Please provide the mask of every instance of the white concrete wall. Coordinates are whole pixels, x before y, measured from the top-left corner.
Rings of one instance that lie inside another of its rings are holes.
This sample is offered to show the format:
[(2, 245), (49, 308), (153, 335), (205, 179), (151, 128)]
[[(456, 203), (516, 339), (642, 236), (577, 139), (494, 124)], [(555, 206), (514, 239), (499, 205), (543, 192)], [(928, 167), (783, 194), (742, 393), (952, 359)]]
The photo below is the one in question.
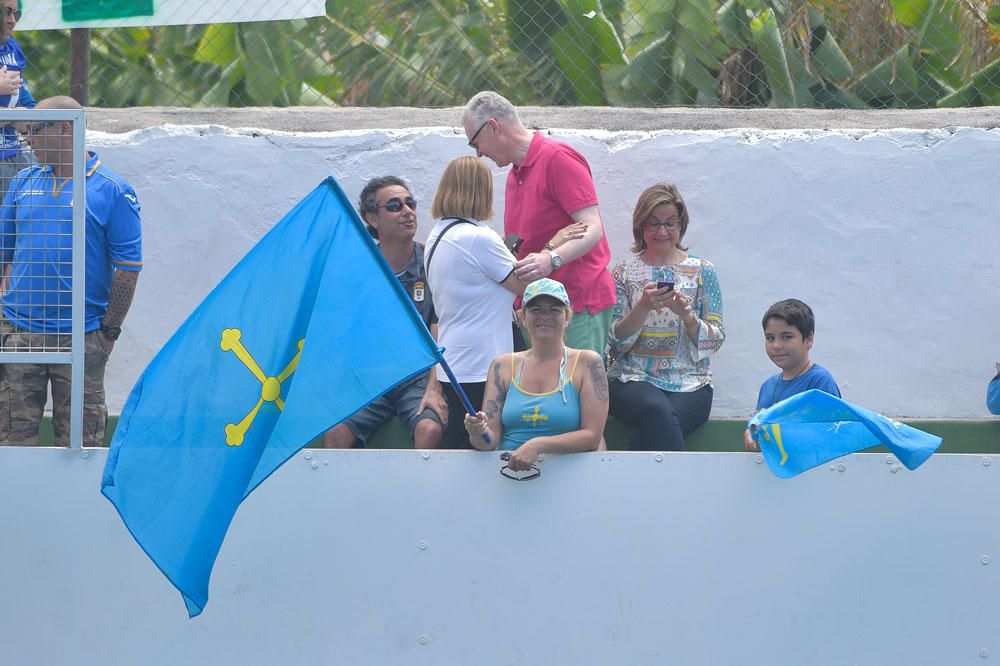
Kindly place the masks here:
[(107, 450), (0, 448), (0, 592), (0, 663), (11, 666), (656, 666), (664, 663), (691, 666), (990, 666), (1000, 654), (1000, 534), (995, 526), (1000, 494), (1000, 456), (936, 455), (914, 473), (901, 468), (890, 455), (856, 454), (789, 480), (776, 479), (756, 455), (741, 453), (594, 453), (546, 457), (539, 479), (522, 483), (501, 478), (495, 452), (309, 451), (298, 453), (242, 503), (215, 564), (206, 612), (190, 622), (179, 594), (139, 548), (98, 488)]
[[(652, 131), (552, 130), (584, 153), (593, 168), (607, 233), (616, 260), (625, 257), (631, 242), (630, 213), (640, 190), (660, 179), (677, 182), (690, 208), (692, 221), (686, 240), (693, 253), (711, 260), (719, 271), (725, 304), (726, 343), (713, 361), (716, 389), (713, 416), (744, 416), (752, 411), (760, 381), (775, 370), (763, 352), (760, 317), (772, 301), (797, 296), (812, 305), (818, 320), (813, 358), (834, 372), (846, 399), (893, 416), (983, 417), (985, 385), (1000, 354), (997, 289), (1000, 284), (1000, 129), (962, 128), (927, 130), (716, 130)], [(145, 265), (136, 299), (109, 367), (109, 405), (118, 412), (138, 374), (190, 311), (281, 215), (325, 177), (333, 174), (353, 199), (370, 177), (391, 173), (407, 178), (421, 204), (421, 237), (431, 228), (429, 209), (438, 178), (449, 158), (468, 153), (465, 138), (450, 127), (299, 133), (230, 129), (219, 126), (163, 126), (117, 134), (90, 131), (88, 141), (106, 163), (133, 182), (143, 207)], [(497, 194), (495, 227), (502, 226), (505, 171), (494, 169)], [(280, 272), (273, 289), (280, 295)]]

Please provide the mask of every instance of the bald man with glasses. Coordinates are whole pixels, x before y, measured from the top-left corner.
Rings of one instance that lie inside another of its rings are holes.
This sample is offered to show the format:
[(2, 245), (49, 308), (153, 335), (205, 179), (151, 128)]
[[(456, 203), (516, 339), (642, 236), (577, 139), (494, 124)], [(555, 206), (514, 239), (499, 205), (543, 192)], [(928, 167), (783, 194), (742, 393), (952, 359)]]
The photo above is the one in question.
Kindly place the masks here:
[[(25, 137), (40, 162), (22, 171), (13, 180), (0, 208), (0, 270), (10, 270), (9, 287), (3, 295), (0, 322), (0, 349), (6, 352), (68, 351), (71, 343), (72, 265), (83, 260), (85, 267), (83, 446), (102, 446), (107, 422), (104, 383), (105, 368), (133, 299), (142, 264), (140, 207), (133, 189), (121, 176), (106, 166), (95, 152), (87, 151), (85, 158), (85, 256), (72, 256), (74, 182), (72, 177), (73, 129), (71, 121), (37, 121), (24, 124)], [(67, 364), (16, 363), (0, 365), (0, 445), (35, 445), (50, 385), (56, 446), (69, 446), (71, 366)], [(73, 98), (62, 96), (39, 101), (37, 109), (78, 110), (82, 108)]]

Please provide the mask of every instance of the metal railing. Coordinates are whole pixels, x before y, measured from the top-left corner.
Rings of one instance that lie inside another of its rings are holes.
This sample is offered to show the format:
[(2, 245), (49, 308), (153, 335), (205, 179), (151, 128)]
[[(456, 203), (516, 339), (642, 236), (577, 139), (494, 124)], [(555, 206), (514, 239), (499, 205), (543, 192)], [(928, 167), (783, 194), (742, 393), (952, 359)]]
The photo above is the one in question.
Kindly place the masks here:
[[(518, 104), (573, 105), (852, 108), (921, 108), (1000, 105), (1000, 5), (990, 0), (527, 0), (389, 0), (385, 2), (327, 1), (325, 16), (269, 21), (264, 8), (238, 17), (245, 22), (73, 30), (23, 30), (15, 33), (29, 59), (25, 75), (37, 97), (66, 92), (72, 77), (76, 93), (94, 106), (285, 106), (292, 105), (459, 106), (478, 90), (495, 89)], [(281, 8), (303, 5), (315, 6), (317, 0), (291, 0)], [(26, 3), (25, 29), (33, 5)], [(207, 6), (220, 0), (193, 0)]]

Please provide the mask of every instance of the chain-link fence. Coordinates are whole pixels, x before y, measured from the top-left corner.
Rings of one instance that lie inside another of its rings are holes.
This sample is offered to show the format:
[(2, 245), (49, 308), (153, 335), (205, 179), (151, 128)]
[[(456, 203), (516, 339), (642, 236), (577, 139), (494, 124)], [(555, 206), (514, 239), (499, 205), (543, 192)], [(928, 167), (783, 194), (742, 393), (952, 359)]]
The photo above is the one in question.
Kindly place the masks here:
[[(658, 106), (683, 105), (750, 107), (886, 108), (1000, 105), (1000, 3), (995, 0), (393, 0), (326, 0), (326, 16), (280, 20), (269, 14), (235, 15), (245, 22), (111, 28), (24, 30), (15, 34), (29, 60), (24, 73), (36, 97), (68, 92), (72, 77), (75, 93), (94, 106), (269, 106), (304, 105), (459, 106), (480, 89), (496, 89), (518, 104)], [(154, 0), (63, 0), (62, 17), (67, 18), (67, 6), (153, 13)], [(249, 0), (231, 6), (260, 5), (260, 12), (289, 10), (318, 0), (287, 0), (277, 9)], [(205, 5), (207, 17), (220, 0), (186, 0), (187, 7)], [(26, 25), (33, 3), (23, 0)]]

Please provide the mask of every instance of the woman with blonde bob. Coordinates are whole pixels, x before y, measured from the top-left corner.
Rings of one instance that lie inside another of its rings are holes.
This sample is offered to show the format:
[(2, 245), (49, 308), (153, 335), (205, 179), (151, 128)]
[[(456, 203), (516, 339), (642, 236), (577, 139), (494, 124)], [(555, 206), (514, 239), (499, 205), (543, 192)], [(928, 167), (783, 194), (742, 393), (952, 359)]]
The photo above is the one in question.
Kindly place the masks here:
[(609, 357), (614, 359), (608, 374), (612, 415), (634, 429), (630, 442), (631, 450), (682, 450), (685, 438), (708, 419), (713, 397), (709, 359), (724, 343), (722, 296), (714, 267), (709, 261), (690, 255), (682, 242), (689, 225), (688, 209), (675, 185), (660, 183), (647, 188), (639, 197), (633, 215), (634, 253), (611, 270), (617, 293), (609, 339)]
[[(548, 277), (529, 283), (524, 292), (522, 307), (519, 313), (532, 345), (528, 351), (504, 354), (495, 359), (490, 369), (485, 392), (485, 411), (463, 417), (470, 443), (476, 448), (487, 449), (498, 448), (511, 451), (508, 466), (515, 471), (529, 471), (541, 453), (566, 453), (599, 450), (608, 413), (608, 386), (603, 357), (593, 351), (568, 348), (564, 343), (564, 334), (573, 314), (568, 294), (562, 284)], [(491, 444), (485, 443), (484, 434), (488, 435)]]
[[(515, 295), (522, 293), (525, 285), (513, 275), (515, 259), (496, 232), (485, 223), (493, 214), (493, 177), (489, 168), (478, 158), (467, 156), (452, 160), (447, 166), (440, 180), (432, 206), (432, 214), (437, 220), (426, 242), (425, 257), (426, 273), (438, 318), (438, 343), (445, 349), (444, 357), (476, 410), (481, 408), (490, 363), (496, 356), (513, 351), (512, 328), (512, 307)], [(469, 448), (469, 442), (463, 427), (464, 405), (440, 366), (436, 372), (450, 406), (442, 442), (443, 448)]]

